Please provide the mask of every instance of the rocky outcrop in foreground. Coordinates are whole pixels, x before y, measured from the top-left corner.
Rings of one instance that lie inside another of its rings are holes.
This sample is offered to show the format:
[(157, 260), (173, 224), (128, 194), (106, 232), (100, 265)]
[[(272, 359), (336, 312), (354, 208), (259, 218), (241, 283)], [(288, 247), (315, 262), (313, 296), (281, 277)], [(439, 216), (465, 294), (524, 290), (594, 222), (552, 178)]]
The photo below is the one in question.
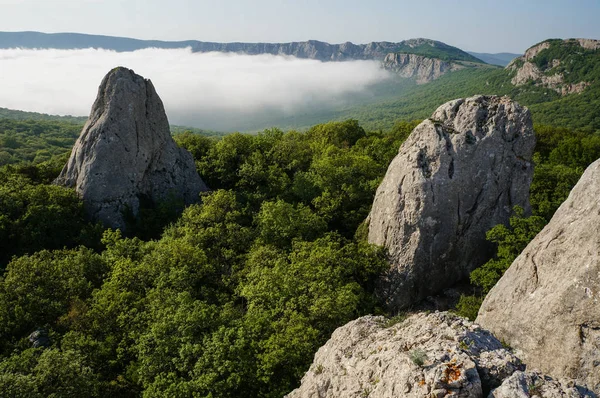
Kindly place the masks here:
[(576, 379), (596, 391), (600, 390), (600, 160), (590, 165), (567, 199), (556, 212), (550, 222), (530, 243), (487, 296), (479, 312), (477, 322), (494, 333), (498, 337), (522, 352), (522, 359), (529, 364), (551, 375), (559, 375)]
[[(584, 81), (565, 83), (565, 74), (557, 69), (565, 60), (558, 58), (546, 60), (542, 63), (535, 63), (536, 57), (553, 46), (574, 47), (592, 51), (596, 51), (600, 49), (600, 40), (584, 39), (571, 39), (563, 41), (555, 40), (542, 42), (528, 49), (523, 56), (515, 59), (505, 68), (516, 73), (511, 81), (514, 86), (521, 86), (533, 81), (536, 85), (549, 88), (563, 95), (576, 93), (580, 93), (592, 83), (589, 81)], [(567, 64), (574, 60), (566, 60)]]
[[(300, 387), (286, 397), (293, 398), (407, 397), (482, 397), (493, 391), (490, 397), (532, 397), (533, 387), (549, 391), (567, 392), (572, 395), (544, 395), (544, 397), (585, 397), (571, 384), (556, 382), (544, 376), (520, 372), (524, 367), (519, 359), (504, 348), (500, 342), (490, 333), (463, 318), (447, 313), (435, 313), (427, 315), (422, 313), (414, 315), (392, 326), (386, 318), (369, 316), (357, 319), (336, 330), (326, 344), (319, 349), (310, 368), (303, 378)], [(543, 379), (545, 387), (540, 383), (531, 386), (520, 383), (519, 377)]]
[(418, 84), (424, 84), (434, 80), (449, 72), (464, 69), (463, 65), (457, 63), (444, 61), (439, 59), (426, 57), (413, 54), (389, 53), (383, 61), (383, 67), (405, 78), (414, 78)]
[(588, 398), (595, 398), (596, 394), (584, 387), (578, 386), (572, 381), (568, 380), (557, 381), (546, 375), (541, 374), (537, 372), (527, 372), (517, 371), (503, 382), (501, 386), (494, 390), (487, 398), (529, 398), (533, 397), (546, 398), (577, 398), (581, 397)]
[(163, 104), (150, 81), (125, 68), (115, 68), (106, 75), (101, 84), (89, 118), (73, 148), (70, 158), (55, 183), (69, 187), (74, 187), (83, 200), (86, 211), (92, 220), (100, 221), (106, 226), (114, 228), (125, 228), (124, 214), (129, 212), (136, 217), (141, 204), (153, 205), (161, 201), (171, 201), (189, 204), (199, 201), (199, 193), (208, 189), (196, 171), (194, 161), (190, 153), (176, 145), (171, 136), (169, 125)]
[(519, 205), (529, 210), (529, 187), (533, 172), (531, 160), (535, 140), (529, 111), (506, 97), (478, 96), (449, 102), (438, 108), (430, 118), (418, 125), (400, 148), (377, 192), (369, 218), (368, 241), (386, 247), (392, 267), (380, 284), (378, 293), (391, 308), (404, 308), (467, 277), (470, 271), (486, 262), (494, 252), (485, 238), (487, 231), (495, 225), (508, 223), (513, 206)]

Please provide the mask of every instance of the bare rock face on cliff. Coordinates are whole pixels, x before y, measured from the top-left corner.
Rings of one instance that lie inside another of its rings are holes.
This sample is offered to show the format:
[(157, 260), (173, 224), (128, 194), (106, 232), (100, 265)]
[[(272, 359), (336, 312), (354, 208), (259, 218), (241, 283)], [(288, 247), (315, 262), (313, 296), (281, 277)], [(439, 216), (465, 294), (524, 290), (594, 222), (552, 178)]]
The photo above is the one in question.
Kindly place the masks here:
[(504, 379), (523, 367), (519, 359), (504, 348), (501, 343), (488, 332), (465, 319), (446, 313), (421, 314), (412, 316), (397, 324), (390, 326), (384, 318), (370, 316), (357, 319), (336, 330), (326, 344), (319, 349), (310, 368), (303, 378), (301, 387), (289, 394), (287, 398), (407, 397), (482, 397), (484, 393), (500, 385)]
[(418, 84), (424, 84), (434, 80), (449, 72), (459, 70), (465, 67), (460, 64), (413, 54), (389, 53), (383, 61), (383, 67), (388, 70), (392, 71), (404, 78), (414, 78)]
[(72, 151), (70, 159), (55, 182), (60, 185), (74, 187), (83, 200), (85, 209), (92, 220), (101, 221), (105, 226), (124, 229), (125, 225), (124, 212), (130, 212), (136, 217), (142, 203), (156, 204), (161, 201), (179, 201), (189, 205), (199, 200), (199, 193), (208, 189), (196, 171), (194, 161), (190, 153), (176, 145), (171, 136), (169, 125), (162, 102), (150, 81), (125, 68), (115, 68), (105, 76), (101, 84), (89, 118)]
[(594, 79), (591, 73), (582, 70), (577, 74), (573, 74), (570, 69), (574, 63), (578, 64), (591, 72), (600, 58), (600, 40), (584, 39), (571, 39), (565, 40), (553, 39), (537, 44), (526, 51), (524, 55), (515, 59), (505, 68), (510, 71), (516, 72), (511, 81), (514, 86), (522, 86), (531, 82), (538, 86), (545, 87), (555, 91), (564, 96), (569, 94), (580, 93), (590, 86)]
[(530, 243), (513, 263), (486, 298), (479, 312), (477, 321), (490, 330), (498, 337), (522, 352), (522, 359), (532, 366), (538, 368), (552, 376), (574, 378), (596, 391), (600, 390), (600, 159), (588, 167), (581, 179), (547, 225)]
[(531, 160), (535, 139), (529, 111), (506, 97), (478, 96), (449, 102), (438, 108), (430, 118), (417, 126), (400, 148), (377, 192), (369, 218), (368, 242), (386, 247), (392, 267), (380, 283), (378, 293), (392, 309), (404, 308), (457, 282), (468, 277), (470, 271), (488, 261), (494, 250), (485, 239), (486, 231), (495, 225), (508, 222), (513, 206), (518, 205), (529, 210), (529, 188), (533, 172)]

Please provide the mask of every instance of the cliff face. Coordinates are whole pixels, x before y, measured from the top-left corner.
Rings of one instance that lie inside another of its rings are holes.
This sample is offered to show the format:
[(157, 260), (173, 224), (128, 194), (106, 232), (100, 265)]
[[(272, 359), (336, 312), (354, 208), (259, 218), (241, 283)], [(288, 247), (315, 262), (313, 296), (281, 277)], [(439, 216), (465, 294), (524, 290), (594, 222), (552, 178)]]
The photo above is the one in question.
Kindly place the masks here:
[(406, 78), (414, 78), (418, 84), (422, 84), (430, 82), (449, 72), (465, 68), (465, 66), (457, 63), (444, 61), (439, 59), (412, 54), (392, 53), (386, 55), (383, 61), (383, 67), (386, 69), (396, 73), (400, 76)]
[(124, 212), (130, 212), (136, 217), (143, 202), (155, 204), (164, 200), (181, 202), (188, 204), (199, 201), (199, 193), (208, 189), (197, 173), (192, 155), (176, 145), (171, 136), (168, 122), (163, 105), (151, 82), (125, 68), (115, 68), (105, 76), (101, 84), (89, 118), (72, 151), (71, 156), (55, 183), (69, 187), (74, 187), (83, 200), (85, 209), (92, 220), (101, 222), (107, 227), (125, 229)]
[(447, 60), (457, 60), (477, 63), (482, 61), (459, 49), (437, 41), (420, 38), (396, 42), (373, 42), (366, 44), (354, 44), (350, 42), (339, 44), (331, 44), (314, 40), (302, 42), (280, 43), (221, 43), (199, 42), (192, 46), (193, 52), (232, 52), (253, 55), (262, 54), (285, 55), (324, 61), (371, 60), (384, 60), (390, 53), (419, 54), (434, 59), (441, 58)]
[(486, 232), (495, 225), (508, 223), (514, 205), (529, 209), (529, 187), (533, 173), (531, 158), (535, 142), (530, 112), (507, 97), (478, 96), (451, 101), (438, 108), (429, 119), (417, 126), (400, 148), (397, 156), (393, 159), (381, 184), (377, 190), (369, 218), (368, 242), (386, 247), (391, 269), (380, 282), (378, 295), (393, 309), (405, 308), (468, 277), (470, 271), (486, 262), (493, 254), (493, 247), (486, 240)]
[(585, 74), (577, 76), (572, 74), (570, 65), (574, 62), (581, 66), (597, 64), (600, 60), (600, 41), (589, 39), (571, 39), (569, 40), (551, 40), (540, 43), (528, 49), (523, 56), (513, 60), (506, 68), (509, 72), (516, 72), (511, 81), (514, 86), (521, 86), (532, 82), (537, 86), (549, 88), (563, 95), (580, 93), (589, 86), (594, 78)]
[(331, 44), (324, 42), (313, 40), (302, 42), (280, 43), (224, 43), (198, 42), (192, 46), (192, 51), (197, 52), (226, 52), (241, 53), (251, 55), (267, 54), (278, 55), (293, 56), (298, 58), (313, 59), (324, 61), (370, 60), (380, 60), (397, 47), (398, 43), (386, 42), (375, 42), (359, 45), (348, 42), (340, 44)]

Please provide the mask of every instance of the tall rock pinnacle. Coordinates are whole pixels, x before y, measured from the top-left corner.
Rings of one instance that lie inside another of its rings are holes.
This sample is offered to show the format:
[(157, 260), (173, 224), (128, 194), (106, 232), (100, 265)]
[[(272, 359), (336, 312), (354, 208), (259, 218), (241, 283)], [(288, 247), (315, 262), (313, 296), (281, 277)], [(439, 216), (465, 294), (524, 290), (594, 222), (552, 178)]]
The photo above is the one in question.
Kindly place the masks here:
[(123, 67), (119, 67), (110, 71), (103, 79), (89, 117), (72, 151), (69, 161), (54, 183), (74, 188), (83, 200), (85, 209), (92, 220), (100, 221), (108, 227), (125, 229), (124, 213), (130, 211), (136, 217), (142, 203), (156, 203), (167, 200), (182, 201), (185, 205), (199, 201), (199, 193), (208, 189), (196, 171), (194, 161), (190, 153), (176, 145), (171, 136), (169, 125), (163, 104), (150, 81)]
[(457, 282), (468, 277), (470, 271), (486, 262), (493, 253), (493, 248), (486, 240), (486, 231), (497, 224), (507, 224), (514, 205), (519, 205), (529, 211), (529, 188), (533, 173), (531, 158), (535, 142), (530, 112), (505, 97), (478, 96), (451, 101), (438, 108), (431, 117), (417, 126), (400, 148), (377, 192), (369, 218), (369, 242), (386, 247), (392, 267), (380, 285), (379, 294), (392, 309), (404, 308)]

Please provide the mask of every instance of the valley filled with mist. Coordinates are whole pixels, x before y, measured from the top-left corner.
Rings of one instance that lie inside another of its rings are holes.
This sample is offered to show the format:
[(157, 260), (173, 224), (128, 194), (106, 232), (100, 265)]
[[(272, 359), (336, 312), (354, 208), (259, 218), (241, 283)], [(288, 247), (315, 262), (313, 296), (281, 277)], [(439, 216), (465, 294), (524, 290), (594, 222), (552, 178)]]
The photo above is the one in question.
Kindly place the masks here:
[(178, 49), (145, 49), (132, 52), (118, 52), (98, 49), (72, 50), (32, 50), (14, 49), (0, 50), (1, 73), (0, 78), (0, 104), (6, 108), (58, 115), (87, 116), (93, 102), (98, 82), (106, 72), (116, 66), (126, 66), (146, 76), (151, 76), (166, 104), (169, 117), (173, 124), (223, 131), (244, 131), (268, 127), (277, 120), (297, 114), (331, 111), (340, 106), (355, 103), (361, 99), (367, 100), (374, 95), (374, 87), (378, 84), (392, 79), (392, 74), (380, 68), (380, 63), (375, 61), (358, 61), (329, 63), (286, 56), (260, 55), (255, 56), (219, 53), (193, 53), (190, 48)]

